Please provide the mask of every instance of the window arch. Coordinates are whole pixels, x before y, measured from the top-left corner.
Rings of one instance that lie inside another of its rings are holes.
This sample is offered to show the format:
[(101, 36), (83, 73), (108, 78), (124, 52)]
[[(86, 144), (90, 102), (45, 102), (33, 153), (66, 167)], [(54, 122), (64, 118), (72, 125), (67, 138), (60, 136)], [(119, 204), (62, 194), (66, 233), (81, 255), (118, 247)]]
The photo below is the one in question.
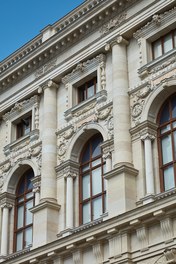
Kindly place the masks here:
[(34, 205), (34, 194), (32, 191), (32, 184), (31, 180), (34, 176), (33, 170), (29, 168), (23, 175), (20, 179), (16, 190), (15, 211), (15, 217), (14, 238), (14, 251), (18, 251), (24, 249), (28, 247), (32, 244), (32, 239), (33, 219), (32, 214), (30, 211), (30, 207), (31, 209)]
[(166, 191), (175, 187), (176, 185), (176, 94), (173, 95), (167, 99), (163, 106), (162, 106), (158, 116), (158, 125), (159, 123), (158, 132), (158, 141), (159, 153), (160, 173), (161, 191)]
[(101, 149), (100, 143), (101, 144), (103, 140), (101, 134), (96, 134), (88, 140), (82, 151), (80, 159), (80, 224), (84, 224), (99, 218), (106, 210), (106, 190), (105, 181), (103, 175), (105, 172), (105, 162), (103, 161)]

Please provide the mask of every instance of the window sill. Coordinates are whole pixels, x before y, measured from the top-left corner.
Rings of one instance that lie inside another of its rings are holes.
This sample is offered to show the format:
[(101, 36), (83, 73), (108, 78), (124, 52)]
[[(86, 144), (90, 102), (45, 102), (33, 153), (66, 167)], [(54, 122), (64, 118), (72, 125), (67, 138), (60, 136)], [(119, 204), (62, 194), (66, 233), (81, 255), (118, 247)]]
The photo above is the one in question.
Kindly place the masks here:
[(95, 94), (95, 95), (88, 99), (69, 109), (65, 112), (65, 117), (66, 121), (70, 121), (71, 120), (73, 116), (78, 116), (86, 111), (90, 107), (91, 110), (92, 108), (92, 104), (99, 104), (106, 101), (107, 99), (107, 91), (105, 90), (101, 90), (101, 91)]
[(28, 134), (16, 140), (9, 144), (4, 147), (4, 153), (7, 157), (12, 151), (17, 151), (19, 150), (25, 146), (26, 146), (30, 143), (35, 141), (39, 139), (39, 131), (40, 130), (36, 129), (32, 131)]
[(138, 69), (138, 73), (141, 78), (143, 79), (149, 75), (153, 73), (159, 72), (158, 71), (163, 69), (173, 63), (176, 62), (176, 57), (175, 59), (176, 52), (176, 48), (175, 48), (159, 57), (156, 59), (150, 62)]

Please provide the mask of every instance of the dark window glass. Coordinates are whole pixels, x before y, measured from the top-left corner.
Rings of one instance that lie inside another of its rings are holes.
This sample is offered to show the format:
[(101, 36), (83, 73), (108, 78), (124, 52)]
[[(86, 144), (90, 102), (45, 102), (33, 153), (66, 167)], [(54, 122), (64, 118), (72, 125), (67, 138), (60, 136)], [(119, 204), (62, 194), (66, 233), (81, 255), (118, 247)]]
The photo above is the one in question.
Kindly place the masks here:
[(29, 117), (21, 119), (19, 123), (16, 125), (17, 129), (17, 139), (28, 134), (31, 130), (31, 124), (32, 118), (30, 115)]
[(34, 205), (34, 195), (32, 191), (32, 185), (31, 180), (34, 176), (32, 169), (30, 169), (24, 173), (19, 182), (16, 192), (15, 213), (15, 219), (14, 240), (14, 251), (17, 251), (22, 250), (32, 244), (32, 227), (33, 223), (32, 214), (30, 210)]
[(158, 121), (159, 125), (158, 132), (158, 140), (160, 167), (160, 175), (161, 189), (162, 191), (166, 191), (175, 187), (176, 179), (176, 94), (175, 94), (168, 99), (162, 107), (158, 116)]
[(101, 135), (97, 134), (91, 138), (86, 144), (82, 152), (80, 162), (80, 223), (83, 224), (94, 220), (100, 217), (105, 211), (105, 197), (106, 193), (105, 182), (103, 176), (105, 168), (105, 162), (103, 161), (101, 149), (100, 144), (102, 143), (102, 139)]
[(78, 87), (78, 98), (79, 102), (85, 101), (87, 99), (91, 97), (96, 94), (97, 88), (97, 79), (96, 77), (94, 78), (89, 81), (84, 83), (82, 86)]

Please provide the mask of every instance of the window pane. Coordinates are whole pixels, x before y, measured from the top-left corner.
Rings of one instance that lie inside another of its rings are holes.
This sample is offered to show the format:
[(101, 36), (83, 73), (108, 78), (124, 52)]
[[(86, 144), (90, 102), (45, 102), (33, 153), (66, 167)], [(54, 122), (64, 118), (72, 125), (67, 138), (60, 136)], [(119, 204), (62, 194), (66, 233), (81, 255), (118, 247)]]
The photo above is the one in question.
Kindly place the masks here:
[(82, 163), (87, 162), (85, 161), (89, 161), (90, 157), (90, 148), (89, 143), (83, 154), (82, 159)]
[(176, 29), (174, 32), (174, 49), (176, 46)]
[(155, 42), (153, 44), (154, 60), (155, 59), (162, 55), (162, 51), (161, 40), (159, 40)]
[(165, 53), (171, 50), (172, 48), (173, 50), (172, 40), (172, 36), (173, 35), (169, 34), (165, 36), (164, 39), (164, 53)]
[(172, 108), (172, 118), (176, 118), (176, 95), (172, 100), (171, 102)]
[(92, 171), (92, 195), (95, 195), (102, 192), (102, 180), (101, 171), (101, 167), (98, 168)]
[(92, 156), (93, 158), (101, 154), (101, 151), (100, 144), (102, 141), (103, 140), (99, 137), (96, 137), (92, 142)]
[(82, 197), (83, 195), (82, 199), (84, 200), (90, 197), (90, 175), (86, 175), (82, 177), (82, 182), (83, 186), (82, 191), (83, 189)]
[(20, 206), (19, 208), (18, 206), (17, 219), (17, 227), (18, 229), (22, 227), (23, 227), (24, 222), (23, 224), (24, 218), (24, 206)]
[(102, 214), (102, 197), (99, 197), (93, 200), (93, 220), (99, 218)]
[(98, 165), (99, 164), (101, 164), (101, 157), (100, 159), (96, 159), (96, 160), (92, 162), (92, 167), (94, 167)]
[(26, 203), (26, 225), (32, 224), (32, 213), (28, 210), (33, 207), (33, 200), (29, 201)]
[(25, 181), (23, 180), (20, 185), (18, 189), (18, 193), (17, 191), (18, 195), (19, 195), (24, 193), (25, 185)]
[(173, 134), (174, 138), (174, 154), (176, 160), (176, 132), (175, 130)]
[(172, 153), (171, 137), (171, 135), (166, 135), (168, 136), (163, 137), (161, 142), (162, 148), (162, 152), (163, 164), (165, 164), (173, 160)]
[(89, 170), (90, 166), (89, 168), (89, 164), (85, 164), (87, 165), (82, 166), (82, 172), (84, 172), (88, 170)]
[(24, 233), (20, 232), (18, 233), (17, 234), (16, 248), (17, 252), (18, 251), (23, 249), (23, 234)]
[(163, 109), (161, 115), (160, 120), (160, 124), (162, 124), (169, 121), (170, 117), (169, 112), (169, 104), (166, 104)]
[(161, 129), (161, 134), (162, 134), (170, 130), (170, 125), (167, 125), (162, 128)]
[(94, 95), (94, 85), (93, 85), (89, 87), (88, 86), (87, 93), (87, 98), (89, 98)]
[(90, 222), (91, 220), (90, 205), (90, 203), (87, 203), (83, 205), (83, 224)]
[(174, 179), (174, 173), (173, 166), (171, 166), (167, 167), (164, 171), (164, 183), (165, 191), (170, 190), (168, 189), (174, 188), (175, 184)]
[(25, 232), (25, 247), (27, 247), (31, 245), (32, 243), (32, 227), (30, 227), (26, 229)]

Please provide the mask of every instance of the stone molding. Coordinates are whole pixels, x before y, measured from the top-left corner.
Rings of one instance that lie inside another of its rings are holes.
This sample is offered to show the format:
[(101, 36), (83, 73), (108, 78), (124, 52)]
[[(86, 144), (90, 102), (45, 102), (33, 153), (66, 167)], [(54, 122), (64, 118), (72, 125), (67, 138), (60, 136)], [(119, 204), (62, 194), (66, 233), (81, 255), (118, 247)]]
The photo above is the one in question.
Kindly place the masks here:
[(102, 125), (107, 132), (109, 139), (113, 139), (113, 125), (112, 108), (112, 104), (111, 102), (107, 102), (98, 104), (91, 102), (86, 108), (82, 108), (82, 110), (77, 111), (73, 116), (70, 122), (64, 127), (56, 131), (56, 134), (58, 138), (57, 150), (58, 158), (58, 163), (59, 165), (65, 161), (65, 157), (68, 146), (74, 135), (82, 128), (87, 124), (95, 123)]
[(127, 17), (127, 13), (125, 12), (122, 13), (118, 15), (114, 18), (113, 18), (104, 25), (101, 27), (100, 32), (103, 36), (104, 35), (108, 33), (114, 29), (115, 29), (119, 26), (124, 22), (125, 22), (125, 21)]

